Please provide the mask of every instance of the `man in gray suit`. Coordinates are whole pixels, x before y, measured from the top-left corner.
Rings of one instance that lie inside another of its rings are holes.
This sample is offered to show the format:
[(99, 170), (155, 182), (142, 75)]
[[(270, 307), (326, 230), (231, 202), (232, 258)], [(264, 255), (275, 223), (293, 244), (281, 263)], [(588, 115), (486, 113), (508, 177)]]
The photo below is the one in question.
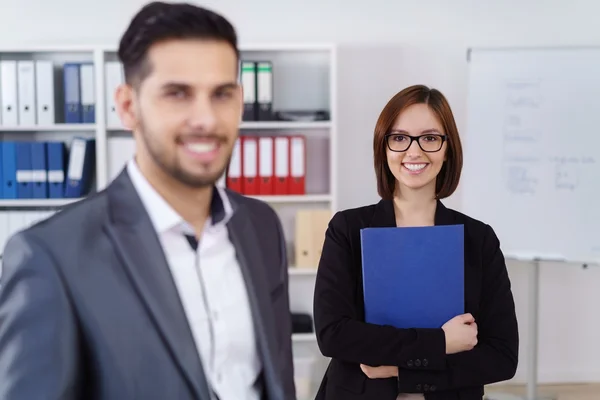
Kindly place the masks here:
[(137, 148), (135, 157), (106, 189), (62, 210), (59, 214), (12, 237), (4, 251), (4, 270), (0, 285), (0, 398), (4, 400), (64, 399), (257, 400), (295, 400), (293, 377), (287, 262), (282, 228), (274, 211), (266, 204), (214, 186), (228, 165), (243, 112), (243, 95), (238, 79), (239, 58), (235, 30), (224, 18), (208, 10), (185, 4), (152, 3), (143, 8), (132, 20), (120, 43), (119, 56), (124, 67), (126, 83), (119, 88), (115, 97), (123, 124), (133, 132)]

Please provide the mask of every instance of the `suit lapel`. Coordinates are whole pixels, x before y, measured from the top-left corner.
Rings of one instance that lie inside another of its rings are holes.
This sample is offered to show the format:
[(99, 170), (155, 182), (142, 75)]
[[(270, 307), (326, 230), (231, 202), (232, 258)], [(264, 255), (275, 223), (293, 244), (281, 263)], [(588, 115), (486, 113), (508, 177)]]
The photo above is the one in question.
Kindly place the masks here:
[(277, 350), (276, 346), (277, 340), (275, 323), (270, 311), (271, 303), (269, 289), (267, 285), (268, 281), (264, 267), (264, 261), (254, 238), (258, 236), (258, 232), (252, 225), (244, 206), (238, 203), (233, 203), (234, 213), (228, 224), (228, 228), (230, 239), (236, 250), (238, 260), (246, 285), (260, 353), (264, 368), (267, 397), (277, 399), (284, 397), (283, 392), (275, 365), (274, 360)]
[(159, 240), (152, 224), (136, 191), (125, 170), (107, 189), (110, 204), (109, 211), (111, 217), (105, 228), (123, 264), (136, 292), (146, 309), (152, 322), (196, 397), (203, 400), (210, 400), (208, 387), (192, 335), (175, 285)]

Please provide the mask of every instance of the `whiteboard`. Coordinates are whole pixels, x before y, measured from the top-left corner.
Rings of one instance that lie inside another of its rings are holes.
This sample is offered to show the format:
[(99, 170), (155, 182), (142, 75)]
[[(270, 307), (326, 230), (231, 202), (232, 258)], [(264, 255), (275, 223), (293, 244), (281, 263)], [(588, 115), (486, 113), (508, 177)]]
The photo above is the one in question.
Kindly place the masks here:
[(466, 132), (462, 132), (464, 151), (464, 165), (461, 186), (463, 212), (491, 225), (499, 237), (503, 252), (508, 256), (528, 259), (535, 257), (581, 262), (600, 262), (600, 48), (566, 48), (558, 49), (470, 49)]

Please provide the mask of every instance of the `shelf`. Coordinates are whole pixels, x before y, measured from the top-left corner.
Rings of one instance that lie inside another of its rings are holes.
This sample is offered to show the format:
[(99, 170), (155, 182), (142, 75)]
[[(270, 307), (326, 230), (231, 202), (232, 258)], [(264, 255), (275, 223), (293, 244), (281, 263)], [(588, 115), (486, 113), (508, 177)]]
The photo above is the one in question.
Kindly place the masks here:
[(317, 272), (316, 268), (293, 267), (291, 267), (288, 269), (290, 277), (291, 276), (316, 276)]
[(291, 204), (296, 203), (316, 203), (331, 202), (331, 195), (327, 194), (319, 195), (313, 195), (309, 194), (307, 195), (276, 195), (254, 196), (247, 196), (253, 198), (258, 199), (265, 202), (274, 204), (276, 203), (280, 204), (285, 203)]
[(4, 126), (0, 125), (0, 132), (53, 132), (68, 131), (72, 132), (81, 131), (92, 131), (96, 129), (96, 124), (54, 124), (56, 125), (38, 126)]
[(332, 126), (330, 121), (248, 121), (242, 123), (240, 127), (242, 129), (254, 129), (258, 130), (263, 129), (298, 129), (296, 130), (305, 129), (328, 129)]
[(67, 205), (78, 201), (83, 199), (78, 198), (74, 199), (68, 198), (70, 199), (0, 199), (0, 208), (34, 207), (59, 207)]
[(312, 342), (316, 341), (316, 335), (313, 333), (296, 333), (292, 334), (292, 340), (295, 342)]

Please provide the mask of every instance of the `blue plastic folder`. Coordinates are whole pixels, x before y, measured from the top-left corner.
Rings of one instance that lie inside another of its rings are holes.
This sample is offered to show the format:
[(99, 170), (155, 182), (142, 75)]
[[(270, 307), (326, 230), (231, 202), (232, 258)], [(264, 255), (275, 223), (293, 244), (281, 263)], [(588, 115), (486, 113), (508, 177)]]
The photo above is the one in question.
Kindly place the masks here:
[(399, 328), (439, 328), (450, 319), (464, 313), (464, 225), (441, 225), (429, 227), (375, 228), (361, 229), (363, 287), (366, 322), (381, 325), (389, 325)]

